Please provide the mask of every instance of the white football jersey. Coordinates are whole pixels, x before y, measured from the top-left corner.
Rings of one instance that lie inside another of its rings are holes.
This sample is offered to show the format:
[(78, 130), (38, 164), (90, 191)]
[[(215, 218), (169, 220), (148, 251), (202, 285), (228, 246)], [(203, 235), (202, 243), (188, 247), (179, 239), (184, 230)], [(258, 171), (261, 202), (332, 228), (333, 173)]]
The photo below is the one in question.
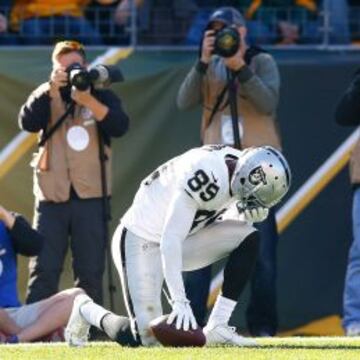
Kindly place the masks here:
[[(170, 160), (156, 169), (153, 173), (143, 180), (135, 196), (133, 203), (124, 216), (121, 221), (123, 225), (136, 235), (151, 241), (160, 242), (167, 216), (176, 204), (173, 200), (176, 194), (185, 194), (191, 203), (191, 209), (196, 211), (191, 228), (187, 234), (193, 233), (211, 223), (237, 200), (231, 196), (229, 171), (225, 161), (225, 157), (239, 158), (241, 151), (222, 145), (207, 145), (190, 150), (183, 154)], [(180, 215), (176, 224), (180, 229), (184, 226)], [(184, 207), (184, 212), (188, 210)]]

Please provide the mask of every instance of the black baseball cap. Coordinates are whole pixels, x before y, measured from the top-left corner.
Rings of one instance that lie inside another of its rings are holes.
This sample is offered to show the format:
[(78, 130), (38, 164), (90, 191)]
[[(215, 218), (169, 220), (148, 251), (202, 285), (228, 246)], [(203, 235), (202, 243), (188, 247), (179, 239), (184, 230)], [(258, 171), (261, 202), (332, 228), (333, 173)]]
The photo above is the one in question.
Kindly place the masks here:
[(211, 24), (214, 22), (220, 22), (227, 26), (233, 26), (235, 25), (237, 27), (241, 26), (245, 26), (246, 24), (245, 18), (243, 16), (238, 10), (233, 7), (223, 7), (216, 9), (211, 15), (208, 22), (207, 29), (211, 28)]

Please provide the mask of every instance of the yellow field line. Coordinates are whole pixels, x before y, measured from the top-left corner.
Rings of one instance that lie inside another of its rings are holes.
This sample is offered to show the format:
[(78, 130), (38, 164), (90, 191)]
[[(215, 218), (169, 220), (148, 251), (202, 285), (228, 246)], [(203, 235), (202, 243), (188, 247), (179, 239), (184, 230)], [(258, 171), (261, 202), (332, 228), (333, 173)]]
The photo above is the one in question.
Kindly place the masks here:
[(12, 152), (1, 161), (0, 162), (0, 179), (4, 177), (27, 152), (36, 142), (37, 136), (33, 134), (23, 132), (18, 135), (23, 135), (17, 145)]
[(306, 324), (299, 327), (280, 332), (277, 336), (285, 337), (294, 336), (344, 336), (344, 331), (342, 327), (342, 323), (341, 318), (337, 315), (331, 315), (318, 319), (316, 319)]

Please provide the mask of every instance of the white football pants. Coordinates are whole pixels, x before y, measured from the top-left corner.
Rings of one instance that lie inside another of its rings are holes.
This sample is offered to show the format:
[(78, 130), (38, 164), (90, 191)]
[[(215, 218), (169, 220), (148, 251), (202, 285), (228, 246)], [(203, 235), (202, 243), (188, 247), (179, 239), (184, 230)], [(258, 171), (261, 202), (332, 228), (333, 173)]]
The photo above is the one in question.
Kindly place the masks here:
[[(161, 294), (163, 282), (163, 274), (159, 243), (151, 242), (134, 234), (120, 224), (114, 234), (112, 242), (112, 256), (120, 277), (126, 308), (131, 321), (133, 333), (139, 333), (143, 345), (151, 345), (157, 343), (149, 330), (149, 322), (162, 315)], [(184, 241), (183, 248), (183, 271), (189, 271), (196, 270), (211, 264), (229, 255), (249, 235), (256, 230), (246, 222), (228, 219), (219, 219), (212, 224), (187, 237)]]

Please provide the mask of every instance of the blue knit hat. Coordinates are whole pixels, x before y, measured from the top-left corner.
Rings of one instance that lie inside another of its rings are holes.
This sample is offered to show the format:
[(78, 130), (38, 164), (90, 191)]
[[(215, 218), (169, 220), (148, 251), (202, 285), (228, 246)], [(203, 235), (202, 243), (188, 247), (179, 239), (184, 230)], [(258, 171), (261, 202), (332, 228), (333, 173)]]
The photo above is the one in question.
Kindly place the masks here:
[(233, 7), (222, 7), (217, 9), (211, 14), (211, 15), (208, 22), (207, 28), (210, 28), (212, 23), (216, 21), (217, 22), (222, 22), (224, 25), (229, 26), (235, 25), (237, 27), (241, 26), (245, 26), (246, 24), (245, 18), (243, 16), (238, 10)]

